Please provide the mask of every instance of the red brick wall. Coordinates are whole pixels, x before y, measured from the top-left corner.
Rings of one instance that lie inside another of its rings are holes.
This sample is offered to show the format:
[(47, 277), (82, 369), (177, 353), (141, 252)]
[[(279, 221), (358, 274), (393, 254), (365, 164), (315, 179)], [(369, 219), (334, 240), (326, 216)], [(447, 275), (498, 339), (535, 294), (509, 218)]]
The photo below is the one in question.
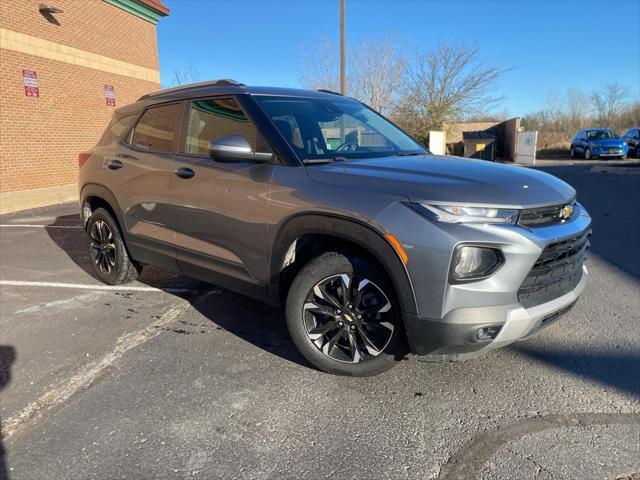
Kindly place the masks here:
[[(101, 0), (1, 0), (0, 5), (0, 27), (15, 31), (119, 60), (158, 70), (158, 59), (156, 25)], [(49, 4), (63, 9), (65, 12), (53, 15), (60, 22), (59, 26), (52, 24), (37, 10), (41, 3)]]
[[(0, 193), (74, 183), (77, 178), (77, 153), (93, 147), (102, 134), (115, 108), (105, 104), (104, 84), (113, 85), (116, 97), (116, 108), (135, 101), (143, 94), (158, 89), (160, 84), (2, 49), (0, 53), (0, 172)], [(149, 68), (157, 69), (157, 49), (156, 30), (153, 24), (100, 0), (58, 0), (49, 3), (63, 8), (66, 12), (56, 15), (62, 25), (57, 26), (43, 20), (37, 8), (40, 2), (36, 0), (1, 0), (0, 25), (5, 28)], [(36, 70), (38, 76), (39, 98), (25, 97), (22, 79), (22, 69)]]

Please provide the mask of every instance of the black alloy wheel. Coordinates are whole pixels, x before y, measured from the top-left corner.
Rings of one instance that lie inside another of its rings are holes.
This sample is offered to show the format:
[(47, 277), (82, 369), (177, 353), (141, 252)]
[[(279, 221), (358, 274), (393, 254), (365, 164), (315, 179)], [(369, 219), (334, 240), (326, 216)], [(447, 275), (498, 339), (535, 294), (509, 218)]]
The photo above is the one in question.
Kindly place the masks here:
[(389, 344), (395, 329), (393, 316), (387, 314), (391, 309), (391, 303), (381, 288), (369, 279), (345, 273), (322, 279), (310, 290), (303, 306), (302, 316), (309, 339), (323, 354), (337, 361), (349, 363), (358, 363), (380, 355)]
[(140, 271), (140, 266), (130, 257), (117, 222), (111, 214), (103, 208), (97, 208), (92, 214), (87, 223), (86, 228), (89, 238), (89, 253), (94, 271), (98, 278), (107, 284), (116, 285), (129, 282), (135, 279)]
[(308, 361), (323, 371), (336, 374), (354, 376), (366, 376), (375, 375), (389, 369), (402, 359), (407, 351), (402, 318), (392, 283), (380, 265), (368, 260), (334, 251), (322, 254), (309, 262), (300, 270), (289, 289), (286, 305), (286, 315), (287, 325), (294, 344)]
[(96, 268), (104, 274), (110, 274), (116, 266), (116, 247), (113, 238), (113, 233), (108, 225), (102, 220), (95, 221), (91, 227), (90, 236), (91, 240), (90, 247), (91, 258)]

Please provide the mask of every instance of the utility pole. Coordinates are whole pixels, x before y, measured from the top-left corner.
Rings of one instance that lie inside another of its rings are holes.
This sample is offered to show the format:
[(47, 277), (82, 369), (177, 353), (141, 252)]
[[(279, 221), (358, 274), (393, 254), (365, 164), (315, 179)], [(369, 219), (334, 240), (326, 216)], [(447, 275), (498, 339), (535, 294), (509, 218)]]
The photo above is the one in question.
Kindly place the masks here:
[[(340, 79), (339, 77), (340, 85), (340, 94), (345, 95), (345, 48), (344, 39), (345, 9), (345, 0), (340, 0)], [(345, 135), (344, 116), (340, 115), (339, 129), (340, 139), (340, 144), (345, 143)]]
[(340, 93), (345, 96), (345, 38), (345, 0), (340, 0)]

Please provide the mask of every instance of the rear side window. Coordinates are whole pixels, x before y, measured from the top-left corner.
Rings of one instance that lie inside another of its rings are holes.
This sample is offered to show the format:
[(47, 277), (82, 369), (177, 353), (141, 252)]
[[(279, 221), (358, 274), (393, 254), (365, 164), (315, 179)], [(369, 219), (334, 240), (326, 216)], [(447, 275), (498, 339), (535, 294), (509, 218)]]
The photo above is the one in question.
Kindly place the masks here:
[(119, 119), (114, 116), (99, 142), (98, 145), (108, 145), (112, 143), (116, 140), (122, 137), (123, 134), (128, 130), (135, 119), (135, 116), (131, 115)]
[(173, 153), (175, 150), (173, 147), (176, 136), (179, 123), (179, 117), (181, 110), (181, 104), (173, 104), (156, 107), (153, 107), (145, 111), (135, 128), (132, 136), (131, 145), (138, 149), (157, 152)]
[(258, 141), (258, 132), (256, 128), (243, 111), (235, 99), (231, 98), (220, 98), (216, 99), (192, 100), (189, 116), (185, 149), (188, 154), (200, 156), (209, 156), (208, 148), (209, 142), (223, 136), (232, 135), (242, 135), (247, 139), (255, 152)]

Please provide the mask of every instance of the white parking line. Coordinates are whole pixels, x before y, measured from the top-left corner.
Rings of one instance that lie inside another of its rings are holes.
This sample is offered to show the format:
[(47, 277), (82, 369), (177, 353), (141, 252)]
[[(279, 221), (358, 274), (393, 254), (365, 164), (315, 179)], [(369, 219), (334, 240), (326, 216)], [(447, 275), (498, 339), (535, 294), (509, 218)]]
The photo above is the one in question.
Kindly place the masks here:
[(48, 282), (26, 281), (0, 280), (0, 285), (12, 286), (35, 287), (58, 288), (78, 289), (89, 290), (129, 291), (152, 292), (157, 291), (171, 293), (182, 293), (190, 291), (190, 289), (184, 288), (165, 288), (134, 286), (93, 285), (69, 283)]
[(80, 303), (86, 300), (93, 299), (101, 294), (94, 291), (80, 295), (74, 295), (74, 297), (42, 303), (25, 308), (15, 311), (15, 314), (25, 314), (37, 312), (43, 310), (45, 310), (49, 312), (65, 308), (69, 306), (73, 306), (73, 304)]
[(0, 228), (47, 228), (70, 229), (83, 229), (83, 227), (78, 225), (49, 225), (27, 224), (0, 224)]
[(126, 353), (161, 333), (165, 327), (177, 318), (191, 306), (190, 302), (183, 300), (168, 309), (157, 321), (136, 332), (126, 333), (117, 339), (114, 349), (99, 360), (86, 365), (66, 382), (50, 389), (38, 399), (28, 405), (18, 413), (6, 419), (3, 425), (3, 436), (8, 439), (19, 426), (27, 421), (38, 418), (52, 407), (63, 402), (75, 393), (90, 385), (98, 379), (103, 371), (109, 367)]

